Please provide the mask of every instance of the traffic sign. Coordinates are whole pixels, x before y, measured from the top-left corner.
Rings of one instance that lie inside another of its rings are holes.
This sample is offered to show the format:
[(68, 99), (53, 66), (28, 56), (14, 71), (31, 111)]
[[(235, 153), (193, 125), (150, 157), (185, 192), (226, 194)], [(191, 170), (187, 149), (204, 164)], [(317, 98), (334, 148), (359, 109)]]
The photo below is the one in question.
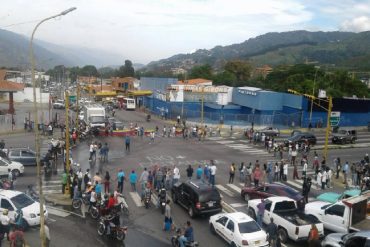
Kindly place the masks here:
[(333, 127), (338, 126), (340, 121), (340, 115), (341, 115), (339, 111), (333, 111), (332, 113), (331, 111), (330, 120), (330, 125)]

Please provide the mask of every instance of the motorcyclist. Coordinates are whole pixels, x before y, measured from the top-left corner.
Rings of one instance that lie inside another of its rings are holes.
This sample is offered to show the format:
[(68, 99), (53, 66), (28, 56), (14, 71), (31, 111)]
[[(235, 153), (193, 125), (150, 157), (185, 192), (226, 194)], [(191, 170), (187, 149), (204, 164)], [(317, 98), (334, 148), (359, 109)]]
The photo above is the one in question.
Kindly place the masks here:
[(161, 188), (159, 192), (159, 196), (158, 196), (159, 198), (158, 203), (158, 207), (161, 207), (161, 203), (164, 202), (165, 204), (166, 200), (166, 192), (165, 188)]
[(150, 121), (151, 117), (151, 115), (149, 114), (147, 114), (147, 121)]
[(185, 244), (188, 242), (193, 242), (194, 240), (193, 228), (190, 221), (187, 221), (185, 230), (184, 235), (182, 235), (179, 239), (179, 241), (180, 247), (185, 247)]
[(149, 202), (151, 199), (151, 195), (152, 193), (150, 183), (147, 183), (147, 185), (144, 191), (142, 200), (145, 202), (146, 198), (149, 198)]
[(1, 140), (0, 143), (0, 150), (4, 149), (5, 148), (5, 144), (4, 140)]

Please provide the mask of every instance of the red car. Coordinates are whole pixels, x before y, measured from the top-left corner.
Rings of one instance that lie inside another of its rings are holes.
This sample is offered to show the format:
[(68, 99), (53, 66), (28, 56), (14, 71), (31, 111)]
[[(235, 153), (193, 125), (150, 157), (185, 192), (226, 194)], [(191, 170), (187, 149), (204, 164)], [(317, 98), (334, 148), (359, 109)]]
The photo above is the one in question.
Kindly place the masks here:
[(273, 196), (285, 196), (290, 198), (296, 201), (299, 208), (304, 208), (305, 203), (304, 202), (304, 198), (301, 194), (301, 193), (295, 190), (288, 186), (277, 184), (265, 184), (265, 185), (257, 187), (244, 187), (241, 191), (241, 196), (244, 200), (248, 202), (251, 199), (264, 199)]

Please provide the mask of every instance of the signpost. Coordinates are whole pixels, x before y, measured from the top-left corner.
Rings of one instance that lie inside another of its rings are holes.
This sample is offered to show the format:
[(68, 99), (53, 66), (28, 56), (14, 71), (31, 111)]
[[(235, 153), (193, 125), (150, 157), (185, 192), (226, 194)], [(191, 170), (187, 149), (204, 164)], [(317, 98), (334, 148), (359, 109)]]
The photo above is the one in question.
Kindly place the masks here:
[(340, 119), (340, 112), (338, 111), (333, 111), (332, 113), (331, 111), (330, 119), (330, 123), (331, 127), (335, 127), (339, 125)]

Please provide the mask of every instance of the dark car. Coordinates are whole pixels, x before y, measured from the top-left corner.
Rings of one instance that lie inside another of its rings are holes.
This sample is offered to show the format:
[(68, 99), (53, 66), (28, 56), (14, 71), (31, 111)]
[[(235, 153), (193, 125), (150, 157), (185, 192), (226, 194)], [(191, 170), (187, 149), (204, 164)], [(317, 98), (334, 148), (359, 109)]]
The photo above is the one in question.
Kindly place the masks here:
[(198, 215), (210, 214), (214, 214), (218, 213), (222, 211), (221, 200), (220, 194), (216, 188), (211, 185), (200, 180), (194, 181), (179, 182), (174, 185), (171, 191), (172, 193), (172, 198), (173, 202), (177, 203), (183, 207), (188, 210), (189, 216), (193, 218)]
[(339, 144), (354, 143), (357, 139), (357, 131), (353, 129), (339, 129), (337, 133), (333, 133), (332, 138), (332, 143), (335, 144)]
[(266, 136), (279, 136), (280, 134), (280, 133), (279, 129), (272, 127), (268, 127), (255, 131), (265, 135)]
[(257, 187), (244, 187), (241, 191), (241, 197), (247, 202), (252, 199), (264, 199), (273, 196), (283, 196), (288, 197), (296, 201), (298, 205), (299, 208), (303, 209), (305, 204), (304, 202), (304, 198), (301, 194), (301, 193), (288, 186), (276, 184), (265, 184), (265, 185)]
[[(10, 149), (8, 153), (8, 159), (12, 161), (16, 161), (19, 162), (25, 166), (37, 165), (36, 164), (36, 153), (32, 150), (28, 148), (13, 148), (15, 149)], [(46, 155), (47, 157), (46, 153), (42, 153), (40, 157), (41, 157), (41, 162), (45, 161), (47, 159)]]
[(298, 133), (293, 136), (292, 136), (288, 138), (284, 141), (285, 146), (289, 146), (289, 144), (294, 143), (298, 143), (299, 145), (303, 143), (307, 142), (311, 145), (315, 145), (317, 142), (316, 136), (314, 134), (307, 132), (301, 132), (303, 133)]

